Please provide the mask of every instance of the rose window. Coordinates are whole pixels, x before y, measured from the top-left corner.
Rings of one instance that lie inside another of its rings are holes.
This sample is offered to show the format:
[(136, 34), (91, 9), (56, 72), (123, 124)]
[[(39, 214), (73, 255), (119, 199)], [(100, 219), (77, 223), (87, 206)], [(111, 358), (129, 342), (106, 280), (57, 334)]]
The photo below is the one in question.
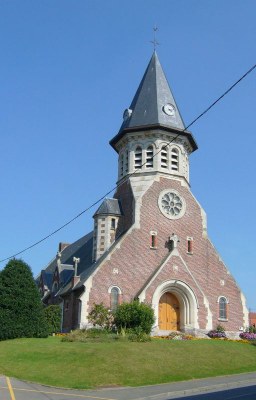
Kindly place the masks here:
[(171, 219), (175, 219), (179, 218), (183, 216), (185, 211), (185, 202), (177, 192), (173, 191), (166, 191), (160, 195), (159, 200), (159, 205), (160, 209), (165, 216)]

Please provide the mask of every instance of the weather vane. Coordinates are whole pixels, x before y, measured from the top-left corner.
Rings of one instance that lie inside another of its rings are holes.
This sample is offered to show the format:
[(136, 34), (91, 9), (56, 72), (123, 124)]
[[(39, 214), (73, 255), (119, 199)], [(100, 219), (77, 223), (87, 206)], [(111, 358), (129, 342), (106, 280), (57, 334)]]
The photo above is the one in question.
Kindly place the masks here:
[(160, 44), (159, 43), (156, 39), (156, 33), (158, 30), (157, 26), (156, 25), (153, 29), (154, 33), (154, 37), (153, 41), (149, 41), (153, 44), (154, 48), (154, 52), (156, 50), (156, 46)]

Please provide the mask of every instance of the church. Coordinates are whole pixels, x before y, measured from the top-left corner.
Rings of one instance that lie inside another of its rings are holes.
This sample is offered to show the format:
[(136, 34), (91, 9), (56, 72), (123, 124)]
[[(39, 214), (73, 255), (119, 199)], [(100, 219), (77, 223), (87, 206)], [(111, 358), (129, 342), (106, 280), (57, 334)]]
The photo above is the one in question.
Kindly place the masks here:
[(93, 230), (72, 244), (60, 243), (56, 257), (50, 262), (37, 279), (44, 305), (60, 304), (62, 311), (62, 328), (63, 332), (88, 326), (88, 315), (94, 304), (102, 303), (114, 312), (118, 304), (136, 299), (152, 306), (155, 315), (154, 334), (164, 334), (174, 330), (201, 335), (221, 324), (230, 334), (239, 332), (248, 326), (248, 313), (245, 297), (208, 237), (206, 214), (191, 191), (189, 175), (189, 157), (198, 147), (192, 133), (186, 130), (183, 120), (157, 55), (154, 51), (130, 106), (123, 112), (123, 120), (119, 131), (110, 141), (110, 145), (118, 154), (118, 180), (114, 196), (103, 201), (93, 216), (94, 221)]

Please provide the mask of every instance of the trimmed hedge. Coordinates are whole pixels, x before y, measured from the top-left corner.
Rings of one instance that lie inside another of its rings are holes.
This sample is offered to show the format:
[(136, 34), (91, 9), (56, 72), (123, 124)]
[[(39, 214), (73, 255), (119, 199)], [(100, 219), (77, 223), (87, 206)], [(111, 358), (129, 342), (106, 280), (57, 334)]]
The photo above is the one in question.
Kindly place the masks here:
[(0, 272), (0, 319), (1, 323), (0, 336), (0, 340), (10, 339), (24, 337), (48, 337), (48, 332), (47, 325), (43, 313), (43, 307), (40, 298), (39, 292), (34, 280), (30, 267), (24, 262), (22, 260), (12, 259), (7, 264), (4, 269)]
[(61, 309), (59, 305), (50, 305), (46, 307), (43, 309), (44, 315), (48, 328), (48, 333), (51, 334), (55, 333), (59, 333), (61, 329)]

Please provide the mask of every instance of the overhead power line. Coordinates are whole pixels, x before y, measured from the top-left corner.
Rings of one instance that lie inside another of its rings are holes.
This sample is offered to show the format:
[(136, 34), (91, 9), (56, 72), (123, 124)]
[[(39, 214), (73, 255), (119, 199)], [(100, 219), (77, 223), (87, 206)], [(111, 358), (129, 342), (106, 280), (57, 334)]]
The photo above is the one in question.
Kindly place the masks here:
[[(132, 176), (136, 174), (146, 163), (145, 161), (140, 167), (140, 168), (136, 170), (132, 173), (128, 174), (126, 178), (112, 188), (95, 202), (81, 212), (58, 228), (36, 242), (27, 247), (20, 251), (19, 251), (12, 255), (1, 260), (0, 259), (0, 263), (4, 262), (13, 258), (29, 250), (38, 245), (52, 236), (73, 222), (77, 219), (96, 205), (126, 181)], [(177, 135), (168, 143), (164, 146), (167, 147), (181, 135), (185, 131), (197, 122), (201, 118), (207, 113), (220, 101), (229, 93), (246, 77), (256, 68), (256, 63), (233, 84), (219, 97), (212, 103)], [(160, 150), (154, 154), (152, 158), (154, 158), (162, 150)]]

